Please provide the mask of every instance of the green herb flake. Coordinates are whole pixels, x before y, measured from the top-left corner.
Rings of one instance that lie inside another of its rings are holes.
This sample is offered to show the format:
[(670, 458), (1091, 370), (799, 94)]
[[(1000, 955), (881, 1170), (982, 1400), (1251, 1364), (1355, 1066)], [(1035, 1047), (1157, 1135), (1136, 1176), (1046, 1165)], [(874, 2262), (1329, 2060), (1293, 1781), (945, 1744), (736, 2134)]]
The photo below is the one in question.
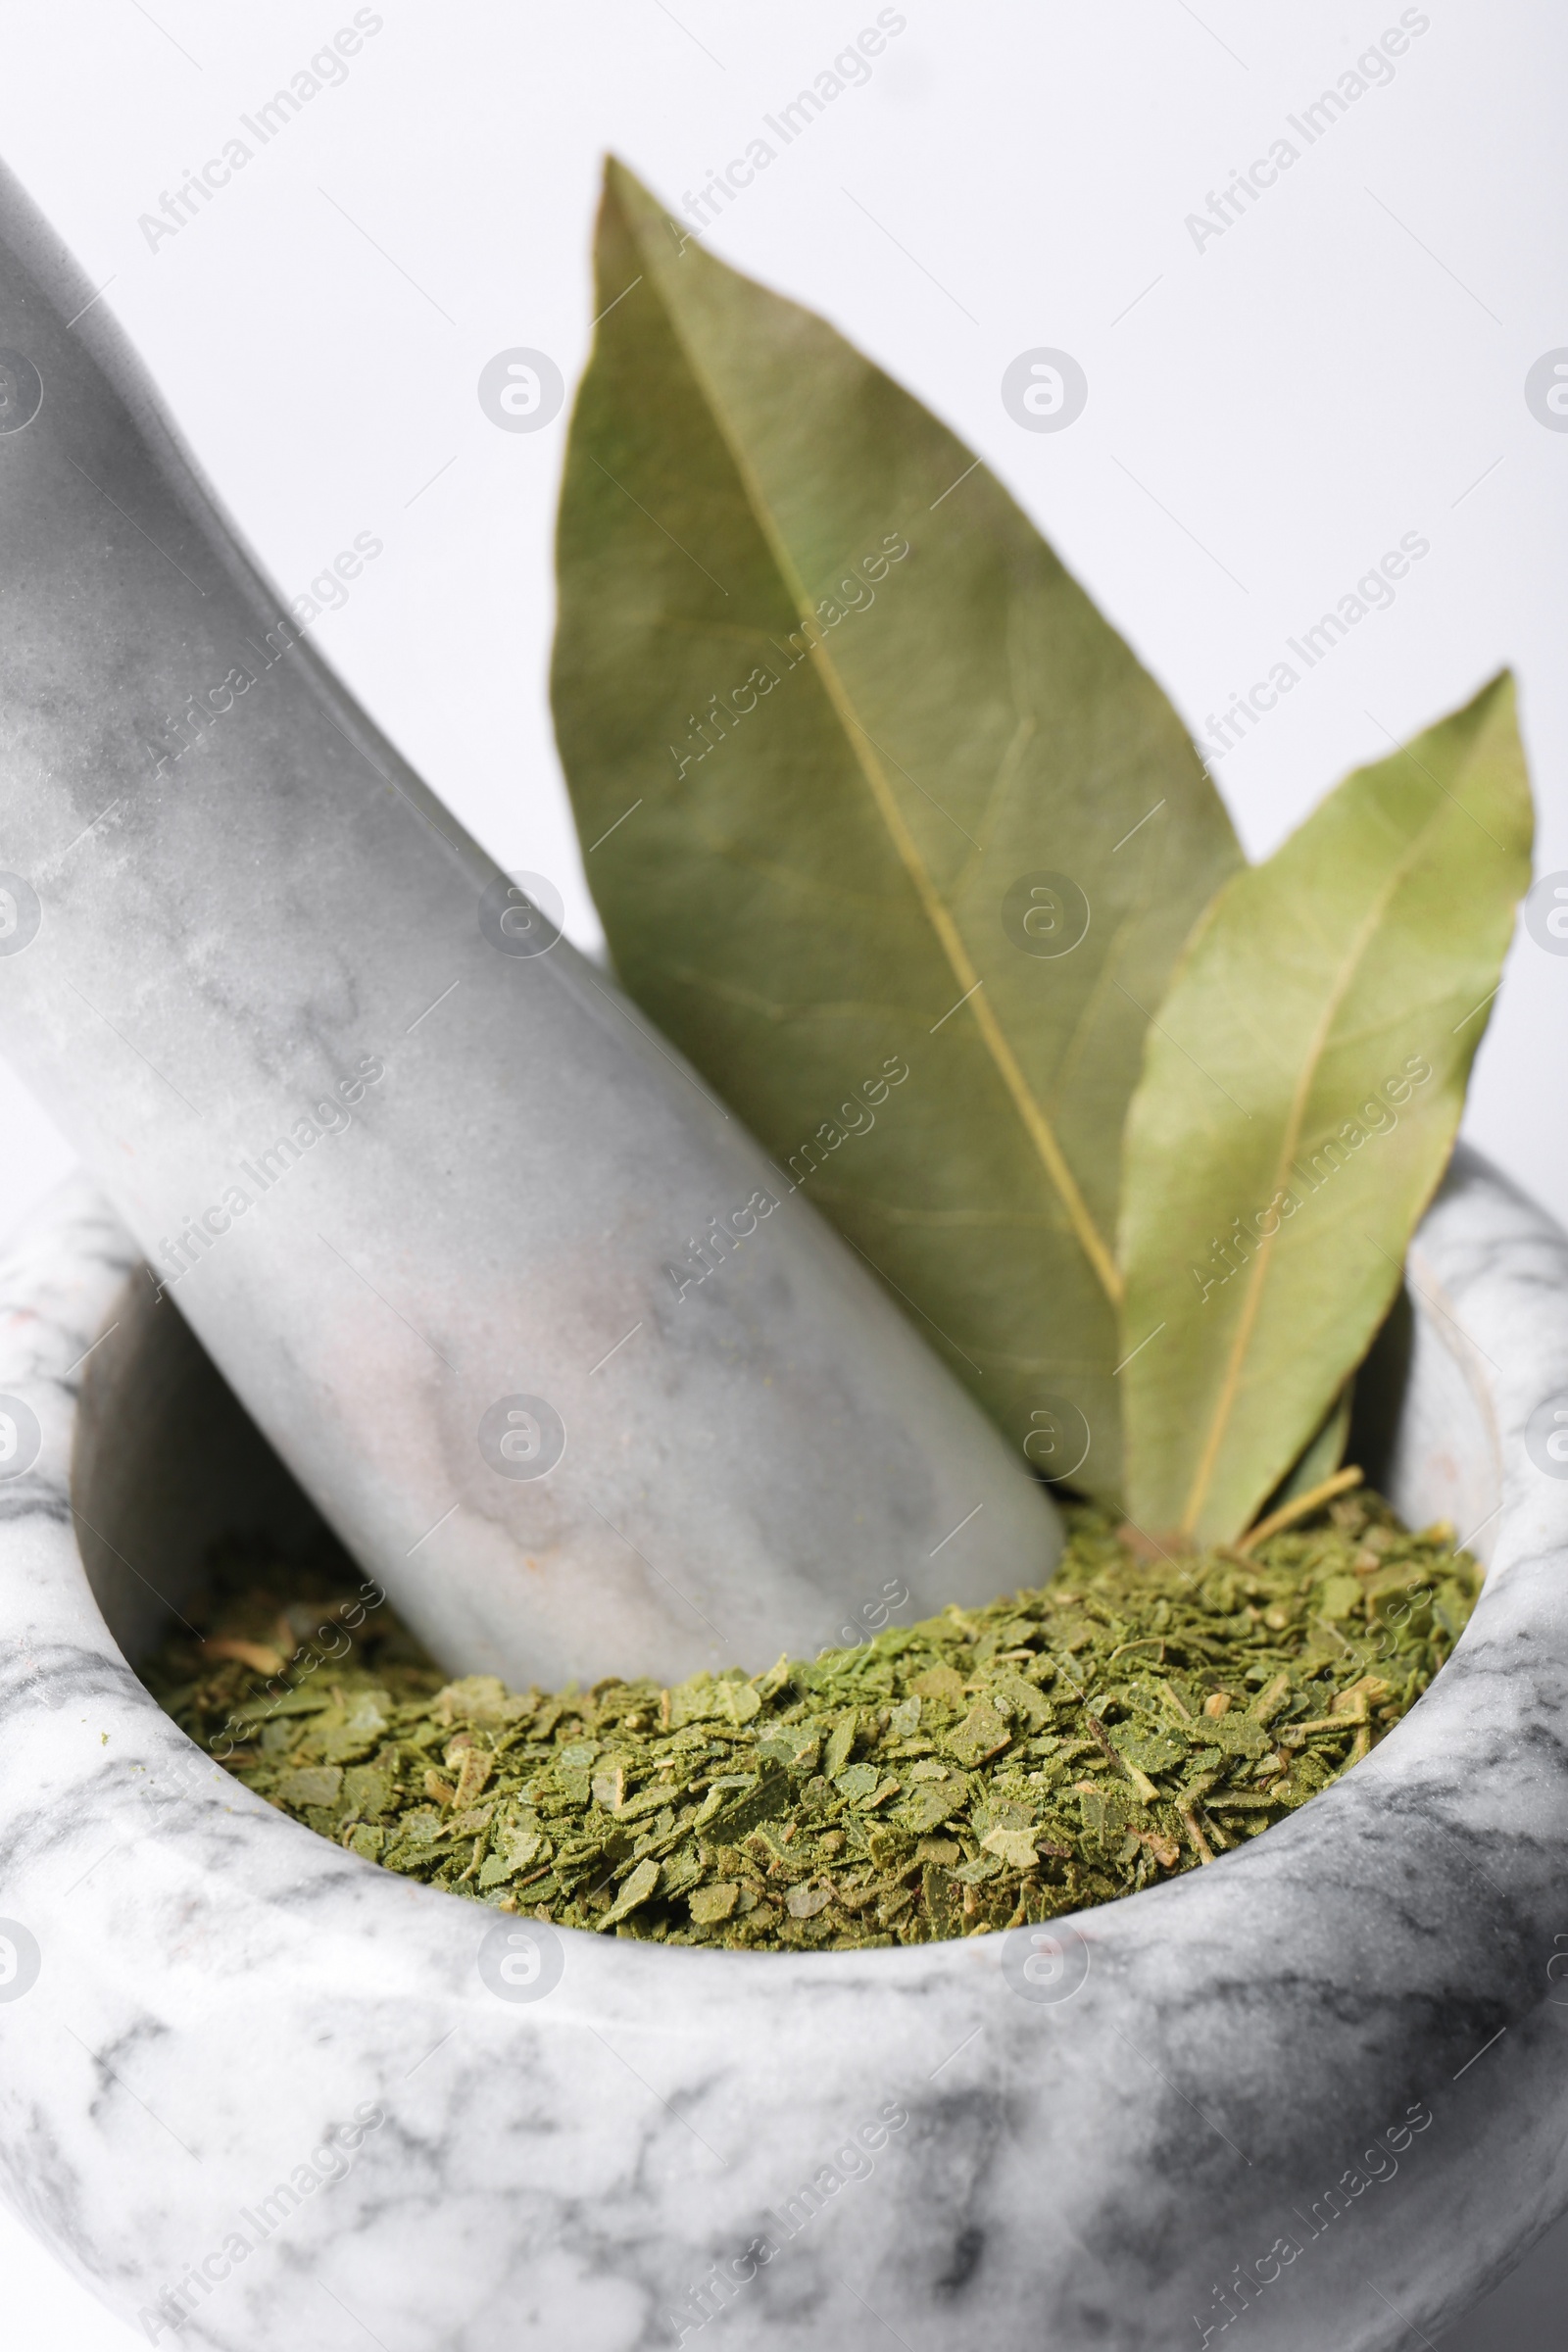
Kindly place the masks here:
[(1142, 1560), (1100, 1506), (1075, 1507), (1054, 1583), (748, 1678), (733, 1668), (678, 1687), (607, 1679), (588, 1691), (511, 1693), (493, 1677), (446, 1681), (383, 1605), (367, 1612), (346, 1653), (298, 1659), (270, 1683), (245, 1648), (266, 1650), (290, 1605), (339, 1599), (333, 1581), (237, 1553), (216, 1564), (204, 1612), (208, 1640), (172, 1637), (145, 1674), (150, 1690), (192, 1738), (270, 1802), (367, 1860), (493, 1907), (639, 1939), (741, 1949), (862, 1948), (987, 1933), (1104, 1902), (1204, 1862), (1283, 1819), (1368, 1752), (1430, 1684), (1470, 1615), (1482, 1574), (1446, 1526), (1410, 1534), (1364, 1490), (1256, 1546)]

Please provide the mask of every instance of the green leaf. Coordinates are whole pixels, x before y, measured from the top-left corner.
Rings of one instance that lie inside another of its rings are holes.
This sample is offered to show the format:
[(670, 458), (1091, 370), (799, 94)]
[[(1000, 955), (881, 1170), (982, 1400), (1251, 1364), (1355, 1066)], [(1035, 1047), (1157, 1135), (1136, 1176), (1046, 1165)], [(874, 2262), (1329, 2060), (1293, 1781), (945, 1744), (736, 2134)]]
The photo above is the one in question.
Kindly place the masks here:
[(1346, 1381), (1332, 1401), (1327, 1415), (1275, 1494), (1270, 1498), (1270, 1507), (1278, 1508), (1313, 1492), (1341, 1468), (1350, 1428), (1354, 1394), (1354, 1376)]
[(999, 484), (939, 422), (821, 320), (710, 259), (620, 167), (610, 166), (597, 246), (599, 333), (571, 429), (560, 527), (561, 616), (553, 679), (557, 726), (593, 889), (621, 982), (777, 1154), (784, 1183), (817, 1204), (893, 1286), (1002, 1427), (1040, 1466), (1107, 1495), (1118, 1489), (1115, 1226), (1121, 1132), (1147, 1019), (1193, 921), (1240, 856), (1228, 821), (1171, 707)]
[(1407, 748), (1347, 779), (1268, 861), (1232, 879), (1197, 930), (1156, 1019), (1128, 1124), (1122, 1253), (1127, 1279), (1124, 1333), (1129, 1511), (1144, 1528), (1190, 1530), (1203, 1543), (1234, 1539), (1315, 1433), (1396, 1295), (1408, 1237), (1446, 1166), (1520, 894), (1528, 883), (1532, 802), (1507, 676)]

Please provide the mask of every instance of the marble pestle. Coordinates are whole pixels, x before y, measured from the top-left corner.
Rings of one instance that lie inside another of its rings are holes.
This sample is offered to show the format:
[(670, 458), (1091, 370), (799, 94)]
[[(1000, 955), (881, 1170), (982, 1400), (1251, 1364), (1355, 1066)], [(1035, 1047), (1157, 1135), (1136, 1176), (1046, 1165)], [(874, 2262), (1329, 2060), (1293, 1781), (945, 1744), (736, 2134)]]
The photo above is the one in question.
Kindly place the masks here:
[(561, 938), (547, 900), (497, 870), (321, 664), (220, 511), (106, 311), (13, 179), (1, 179), (0, 214), (0, 1045), (99, 1173), (159, 1282), (299, 1481), (450, 1670), (546, 1682), (762, 1665), (953, 1599), (977, 1600), (1048, 1573), (1059, 1540), (1051, 1503), (877, 1282), (602, 972)]

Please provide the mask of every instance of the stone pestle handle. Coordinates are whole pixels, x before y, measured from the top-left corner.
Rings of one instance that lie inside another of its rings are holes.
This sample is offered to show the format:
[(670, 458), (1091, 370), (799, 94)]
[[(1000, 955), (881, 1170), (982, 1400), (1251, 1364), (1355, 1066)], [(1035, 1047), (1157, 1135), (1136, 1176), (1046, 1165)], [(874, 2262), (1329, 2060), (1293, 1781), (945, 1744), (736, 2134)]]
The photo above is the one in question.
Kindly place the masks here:
[(219, 510), (100, 302), (11, 177), (0, 178), (0, 1044), (101, 1176), (163, 1287), (311, 1496), (449, 1669), (547, 1682), (762, 1664), (952, 1598), (974, 1601), (1047, 1573), (1059, 1541), (1049, 1500), (877, 1284), (644, 1019), (464, 833), (314, 654)]

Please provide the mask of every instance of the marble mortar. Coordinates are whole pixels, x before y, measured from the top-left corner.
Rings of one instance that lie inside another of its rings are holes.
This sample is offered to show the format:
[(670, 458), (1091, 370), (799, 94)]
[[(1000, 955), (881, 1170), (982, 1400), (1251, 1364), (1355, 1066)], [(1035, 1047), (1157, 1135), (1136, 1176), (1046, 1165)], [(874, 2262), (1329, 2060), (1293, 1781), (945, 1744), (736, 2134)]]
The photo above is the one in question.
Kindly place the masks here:
[[(1407, 1347), (1386, 1340), (1363, 1384), (1389, 1430), (1379, 1476), (1408, 1519), (1449, 1516), (1491, 1562), (1478, 1612), (1437, 1686), (1369, 1759), (1287, 1823), (1209, 1867), (1054, 1928), (905, 1950), (788, 1956), (671, 1950), (521, 1924), (382, 1872), (284, 1819), (209, 1764), (158, 1710), (130, 1668), (191, 1587), (205, 1541), (225, 1525), (299, 1532), (311, 1511), (169, 1307), (155, 1308), (126, 1233), (85, 1182), (56, 1200), (0, 1271), (0, 1391), (36, 1414), (42, 1446), (33, 1469), (1, 1485), (0, 2175), (4, 2194), (70, 2266), (148, 2338), (224, 2351), (398, 2352), (618, 2352), (712, 2337), (745, 2352), (816, 2352), (894, 2338), (911, 2352), (1152, 2352), (1225, 2341), (1266, 2352), (1369, 2352), (1439, 2334), (1568, 2204), (1568, 1490), (1541, 1437), (1568, 1391), (1568, 1240), (1474, 1155), (1459, 1155), (1410, 1256)], [(361, 2133), (351, 2156), (321, 2154), (336, 2124)]]

